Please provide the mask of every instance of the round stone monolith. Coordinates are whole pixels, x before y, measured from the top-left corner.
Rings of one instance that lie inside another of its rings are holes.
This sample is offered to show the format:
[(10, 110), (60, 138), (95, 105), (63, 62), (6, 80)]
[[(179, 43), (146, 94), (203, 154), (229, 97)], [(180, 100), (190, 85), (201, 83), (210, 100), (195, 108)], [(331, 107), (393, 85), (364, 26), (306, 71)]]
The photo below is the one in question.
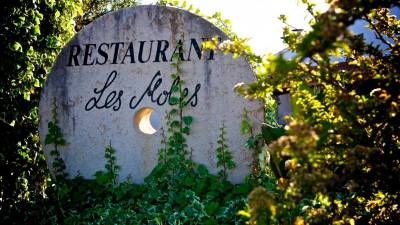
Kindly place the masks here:
[[(218, 172), (216, 155), (217, 141), (223, 122), (226, 130), (225, 138), (237, 167), (229, 173), (229, 180), (236, 183), (241, 182), (250, 171), (251, 153), (245, 146), (246, 136), (240, 135), (240, 126), (245, 108), (254, 124), (260, 124), (263, 120), (263, 107), (260, 102), (248, 101), (234, 93), (233, 86), (240, 82), (250, 82), (255, 78), (249, 64), (242, 56), (234, 60), (231, 55), (209, 50), (203, 51), (201, 43), (216, 36), (222, 41), (228, 39), (224, 33), (206, 20), (189, 12), (175, 8), (159, 6), (137, 6), (116, 11), (101, 17), (85, 27), (71, 39), (58, 56), (44, 87), (40, 103), (40, 134), (49, 166), (52, 170), (53, 157), (50, 153), (54, 148), (54, 144), (45, 144), (45, 138), (49, 131), (48, 124), (56, 118), (66, 144), (57, 146), (66, 167), (66, 172), (72, 177), (79, 175), (91, 179), (96, 171), (103, 170), (105, 165), (104, 150), (109, 144), (116, 150), (116, 163), (121, 166), (119, 181), (129, 179), (140, 184), (157, 164), (158, 154), (163, 137), (168, 136), (165, 115), (174, 107), (171, 88), (180, 80), (184, 80), (185, 105), (184, 114), (194, 117), (190, 129), (190, 135), (186, 136), (191, 159), (195, 162), (203, 164), (214, 174)], [(179, 58), (181, 71), (177, 73), (174, 64)]]

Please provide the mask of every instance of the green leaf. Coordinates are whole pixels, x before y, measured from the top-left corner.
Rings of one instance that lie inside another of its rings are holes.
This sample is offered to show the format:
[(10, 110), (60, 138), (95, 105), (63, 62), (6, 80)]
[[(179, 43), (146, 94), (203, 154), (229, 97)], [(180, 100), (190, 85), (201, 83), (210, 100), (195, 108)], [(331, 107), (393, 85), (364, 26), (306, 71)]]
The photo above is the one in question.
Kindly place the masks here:
[(65, 145), (65, 139), (61, 138), (59, 138), (58, 137), (57, 142), (56, 144), (61, 145)]
[(383, 77), (379, 74), (377, 74), (372, 78), (375, 79), (381, 79)]
[(219, 203), (217, 202), (209, 202), (209, 203), (205, 205), (205, 211), (206, 211), (208, 215), (212, 215), (218, 208), (219, 207)]
[(250, 128), (249, 124), (247, 120), (242, 120), (240, 130), (241, 134), (246, 134), (250, 132)]
[(179, 98), (177, 97), (170, 97), (169, 100), (169, 104), (172, 105), (178, 104), (179, 100)]
[(36, 25), (32, 28), (35, 28), (33, 30), (34, 34), (40, 34), (40, 26), (38, 25)]
[(175, 114), (179, 113), (178, 112), (178, 110), (176, 109), (172, 109), (169, 113), (170, 115)]
[(204, 177), (208, 175), (209, 174), (208, 170), (205, 166), (200, 164), (199, 166), (198, 164), (197, 171), (199, 175)]
[(25, 91), (24, 93), (23, 91), (23, 96), (25, 100), (30, 101), (30, 92), (29, 91)]
[(34, 52), (33, 46), (29, 46), (29, 48), (26, 53), (28, 56), (33, 56)]
[(195, 182), (193, 178), (189, 176), (188, 176), (183, 180), (183, 184), (189, 187), (192, 187)]
[(186, 116), (182, 118), (182, 119), (185, 125), (186, 124), (188, 126), (190, 126), (193, 120), (193, 117), (189, 116)]
[(18, 42), (14, 42), (10, 47), (11, 50), (19, 52), (22, 52), (22, 45)]
[(34, 87), (40, 87), (40, 84), (39, 79), (35, 79), (34, 82)]
[[(171, 91), (173, 92), (177, 92), (179, 90), (179, 86), (178, 85), (175, 85), (171, 86)], [(173, 79), (175, 79), (174, 77)]]
[(180, 125), (179, 121), (172, 121), (171, 123), (171, 127), (179, 127)]
[(188, 127), (184, 127), (182, 130), (182, 132), (188, 135), (190, 134), (190, 128)]
[(236, 194), (248, 194), (251, 190), (251, 188), (249, 184), (243, 183), (245, 184), (240, 184), (234, 187), (233, 193), (234, 192)]
[(181, 109), (182, 109), (187, 105), (183, 102), (180, 102), (179, 107)]
[(231, 157), (227, 163), (227, 168), (230, 169), (234, 169), (236, 165), (235, 164), (232, 160)]
[(255, 142), (253, 141), (255, 141), (253, 137), (250, 137), (246, 142), (246, 147), (249, 148), (254, 148), (255, 146)]
[(267, 142), (267, 144), (269, 144), (285, 134), (286, 133), (284, 129), (279, 127), (275, 127), (268, 125), (262, 127), (262, 133), (264, 138)]

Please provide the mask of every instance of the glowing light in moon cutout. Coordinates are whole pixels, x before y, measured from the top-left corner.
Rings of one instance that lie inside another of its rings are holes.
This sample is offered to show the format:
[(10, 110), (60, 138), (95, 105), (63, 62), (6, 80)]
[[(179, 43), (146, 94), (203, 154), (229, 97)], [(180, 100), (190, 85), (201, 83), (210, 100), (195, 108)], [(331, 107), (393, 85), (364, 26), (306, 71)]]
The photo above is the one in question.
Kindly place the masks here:
[(137, 111), (134, 118), (134, 123), (137, 128), (143, 133), (148, 134), (154, 134), (157, 130), (159, 122), (159, 120), (158, 115), (154, 111), (153, 109), (148, 107), (144, 107)]

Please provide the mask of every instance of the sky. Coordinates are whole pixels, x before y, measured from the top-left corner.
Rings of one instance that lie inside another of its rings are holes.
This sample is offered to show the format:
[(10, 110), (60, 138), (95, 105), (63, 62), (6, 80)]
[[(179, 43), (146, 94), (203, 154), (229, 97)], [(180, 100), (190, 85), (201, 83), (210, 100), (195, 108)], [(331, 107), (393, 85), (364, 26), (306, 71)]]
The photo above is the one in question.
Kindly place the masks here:
[[(310, 18), (306, 11), (306, 7), (298, 0), (210, 0), (187, 0), (187, 4), (199, 8), (202, 14), (211, 15), (215, 12), (221, 12), (222, 17), (231, 21), (233, 31), (241, 37), (250, 39), (248, 43), (252, 48), (255, 53), (260, 54), (276, 53), (284, 49), (285, 47), (281, 40), (283, 23), (277, 18), (282, 14), (286, 15), (288, 19), (288, 23), (295, 28), (309, 30), (308, 21)], [(312, 0), (316, 4), (318, 10), (323, 11), (329, 7), (324, 0)], [(153, 4), (157, 1), (151, 0), (141, 0), (141, 4)]]

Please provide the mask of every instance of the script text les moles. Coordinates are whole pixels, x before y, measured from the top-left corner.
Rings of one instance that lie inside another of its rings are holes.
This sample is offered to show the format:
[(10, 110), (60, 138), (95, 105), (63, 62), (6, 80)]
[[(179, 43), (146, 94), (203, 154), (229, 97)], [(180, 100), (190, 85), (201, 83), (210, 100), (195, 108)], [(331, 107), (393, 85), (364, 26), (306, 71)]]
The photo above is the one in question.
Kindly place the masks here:
[[(115, 111), (117, 111), (121, 108), (122, 102), (122, 98), (124, 94), (124, 90), (116, 90), (111, 87), (115, 80), (118, 78), (119, 74), (114, 69), (108, 76), (105, 82), (101, 88), (94, 88), (93, 91), (94, 96), (89, 99), (85, 105), (85, 110), (90, 111), (93, 109), (106, 109), (111, 108)], [(179, 75), (174, 79), (169, 89), (162, 90), (161, 87), (163, 83), (163, 79), (160, 71), (158, 71), (153, 77), (148, 85), (144, 91), (139, 95), (130, 97), (129, 104), (129, 108), (134, 109), (147, 97), (151, 102), (161, 106), (168, 102), (170, 105), (177, 104), (170, 101), (172, 97), (173, 90), (177, 88), (181, 81)], [(190, 104), (193, 108), (197, 105), (198, 101), (198, 94), (202, 85), (196, 84), (193, 91), (190, 91), (188, 87), (184, 87), (182, 91), (182, 95), (181, 100), (184, 105)]]

